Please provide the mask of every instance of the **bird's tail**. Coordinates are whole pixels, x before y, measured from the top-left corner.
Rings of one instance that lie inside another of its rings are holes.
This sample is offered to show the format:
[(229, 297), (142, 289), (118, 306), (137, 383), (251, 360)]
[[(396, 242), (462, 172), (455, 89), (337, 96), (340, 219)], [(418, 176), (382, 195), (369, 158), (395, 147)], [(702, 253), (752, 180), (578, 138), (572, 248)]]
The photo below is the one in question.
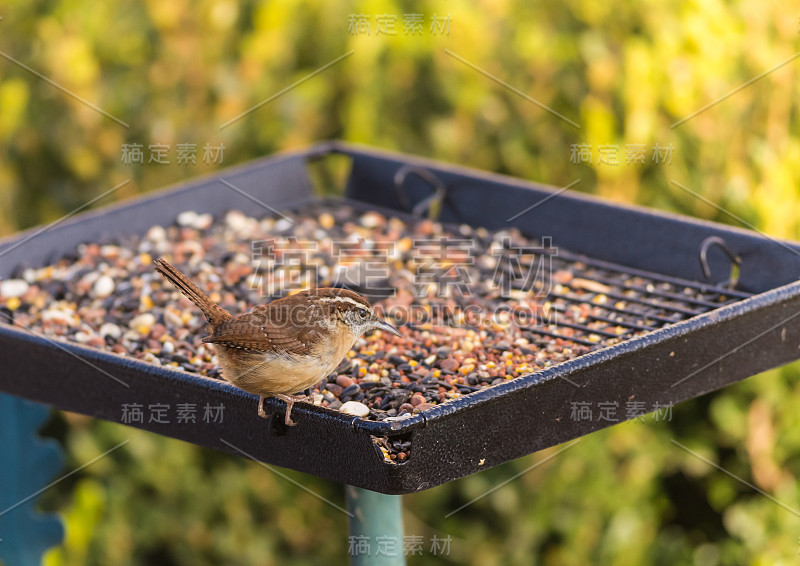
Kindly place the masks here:
[(155, 270), (176, 287), (184, 295), (196, 305), (204, 314), (211, 325), (215, 326), (224, 321), (232, 318), (232, 315), (213, 301), (188, 278), (180, 271), (162, 258), (154, 260)]

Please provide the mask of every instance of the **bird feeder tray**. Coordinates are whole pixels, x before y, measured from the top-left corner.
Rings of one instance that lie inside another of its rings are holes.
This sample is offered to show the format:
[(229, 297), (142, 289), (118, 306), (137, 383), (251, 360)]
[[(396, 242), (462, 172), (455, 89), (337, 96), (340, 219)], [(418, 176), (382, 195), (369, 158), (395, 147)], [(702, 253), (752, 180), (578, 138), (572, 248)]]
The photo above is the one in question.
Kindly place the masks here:
[[(586, 353), (450, 400), (399, 420), (375, 420), (307, 404), (294, 405), (295, 427), (280, 426), (280, 418), (265, 420), (256, 415), (257, 398), (223, 381), (159, 366), (68, 341), (57, 341), (13, 324), (0, 323), (0, 391), (112, 422), (123, 421), (123, 405), (224, 406), (224, 419), (140, 419), (125, 424), (204, 446), (382, 493), (400, 494), (420, 491), (576, 438), (621, 421), (698, 396), (800, 357), (800, 246), (746, 230), (602, 200), (517, 179), (331, 141), (302, 151), (265, 158), (119, 204), (78, 215), (45, 229), (34, 229), (0, 241), (0, 281), (27, 267), (41, 268), (73, 253), (80, 244), (106, 242), (174, 223), (176, 216), (188, 210), (220, 217), (230, 210), (299, 210), (322, 202), (311, 183), (310, 167), (337, 154), (351, 161), (345, 196), (339, 201), (359, 209), (408, 216), (434, 215), (441, 223), (505, 230), (513, 226), (530, 239), (549, 238), (561, 267), (580, 279), (600, 281), (609, 303), (602, 318), (621, 327), (620, 336), (597, 345), (594, 329), (577, 323), (558, 330), (533, 324), (530, 335), (585, 346)], [(387, 461), (380, 448), (381, 439), (411, 446), (406, 461)], [(581, 297), (568, 290), (553, 291), (564, 309), (581, 309)], [(271, 399), (267, 406), (279, 413), (283, 404)]]

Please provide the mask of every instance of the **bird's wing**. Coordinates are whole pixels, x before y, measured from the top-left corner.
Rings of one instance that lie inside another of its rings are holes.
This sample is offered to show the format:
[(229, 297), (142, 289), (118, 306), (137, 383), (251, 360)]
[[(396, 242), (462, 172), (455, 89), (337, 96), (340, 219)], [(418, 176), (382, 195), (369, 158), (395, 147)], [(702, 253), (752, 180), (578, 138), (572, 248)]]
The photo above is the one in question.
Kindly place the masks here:
[(202, 341), (232, 347), (260, 351), (278, 351), (294, 355), (306, 355), (310, 353), (313, 344), (321, 337), (322, 327), (309, 321), (315, 320), (309, 307), (307, 311), (301, 312), (296, 305), (292, 308), (278, 304), (270, 304), (258, 308), (248, 313), (222, 323), (216, 327), (212, 335)]

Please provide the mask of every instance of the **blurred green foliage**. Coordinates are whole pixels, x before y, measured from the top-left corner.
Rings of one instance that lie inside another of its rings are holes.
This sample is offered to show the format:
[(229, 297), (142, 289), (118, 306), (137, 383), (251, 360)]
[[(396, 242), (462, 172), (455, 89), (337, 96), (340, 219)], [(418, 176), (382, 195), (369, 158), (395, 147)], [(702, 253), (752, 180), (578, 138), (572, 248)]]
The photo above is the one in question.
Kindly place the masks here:
[[(671, 178), (773, 236), (800, 240), (800, 138), (798, 134), (798, 61), (791, 61), (676, 127), (670, 127), (798, 52), (798, 8), (786, 2), (698, 0), (682, 3), (569, 0), (557, 3), (531, 3), (518, 0), (370, 2), (284, 0), (270, 3), (200, 0), (91, 2), (87, 0), (9, 0), (0, 9), (0, 235), (57, 219), (129, 178), (132, 182), (95, 203), (99, 206), (218, 169), (201, 161), (203, 146), (225, 144), (223, 166), (333, 138), (404, 151), (562, 186), (581, 178), (576, 190), (734, 224), (735, 218), (670, 183)], [(799, 365), (793, 364), (675, 408), (672, 421), (629, 422), (586, 437), (580, 443), (449, 518), (444, 515), (550, 454), (546, 451), (404, 499), (408, 534), (453, 538), (449, 563), (487, 566), (497, 564), (790, 564), (799, 552), (800, 413), (796, 409)], [(46, 565), (341, 564), (347, 560), (347, 517), (256, 464), (109, 423), (62, 415), (50, 427), (66, 446), (72, 470), (127, 437), (129, 445), (48, 491), (44, 506), (61, 511), (68, 522), (65, 544), (49, 554)], [(352, 55), (225, 128), (220, 126), (352, 49)], [(461, 57), (580, 125), (578, 129), (459, 61)], [(342, 487), (289, 471), (289, 476), (342, 505)], [(673, 439), (774, 497), (791, 511), (682, 449)], [(145, 164), (122, 163), (122, 144), (143, 144)], [(149, 163), (149, 144), (170, 144), (170, 165)], [(198, 144), (197, 164), (176, 164), (176, 145)], [(397, 15), (397, 36), (376, 34), (380, 14)], [(349, 34), (348, 19), (362, 13), (370, 19), (370, 34)], [(404, 13), (424, 15), (422, 34), (404, 34)], [(592, 147), (593, 163), (575, 163), (570, 152), (579, 143)], [(598, 162), (600, 145), (618, 146), (619, 165)], [(625, 163), (628, 144), (644, 144), (646, 163)], [(449, 36), (431, 33), (433, 15), (451, 18)], [(654, 146), (673, 148), (670, 163), (655, 163), (650, 155)], [(11, 57), (61, 85), (71, 96), (11, 61)], [(409, 559), (410, 564), (441, 563), (426, 547), (423, 556)], [(128, 127), (75, 99), (89, 101)]]

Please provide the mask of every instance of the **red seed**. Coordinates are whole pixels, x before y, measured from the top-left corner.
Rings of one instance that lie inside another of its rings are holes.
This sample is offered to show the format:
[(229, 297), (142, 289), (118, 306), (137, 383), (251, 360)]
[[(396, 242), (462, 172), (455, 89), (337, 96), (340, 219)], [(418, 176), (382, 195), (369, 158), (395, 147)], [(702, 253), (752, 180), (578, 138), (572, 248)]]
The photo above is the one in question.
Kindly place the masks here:
[(349, 377), (344, 375), (341, 375), (336, 378), (336, 384), (343, 388), (344, 388), (348, 387), (354, 383), (353, 379)]
[(457, 360), (450, 358), (440, 361), (439, 367), (443, 370), (450, 371), (455, 371), (457, 367), (458, 369), (459, 363)]
[(156, 323), (152, 328), (150, 334), (151, 337), (156, 340), (160, 339), (166, 332), (166, 327), (160, 323)]

